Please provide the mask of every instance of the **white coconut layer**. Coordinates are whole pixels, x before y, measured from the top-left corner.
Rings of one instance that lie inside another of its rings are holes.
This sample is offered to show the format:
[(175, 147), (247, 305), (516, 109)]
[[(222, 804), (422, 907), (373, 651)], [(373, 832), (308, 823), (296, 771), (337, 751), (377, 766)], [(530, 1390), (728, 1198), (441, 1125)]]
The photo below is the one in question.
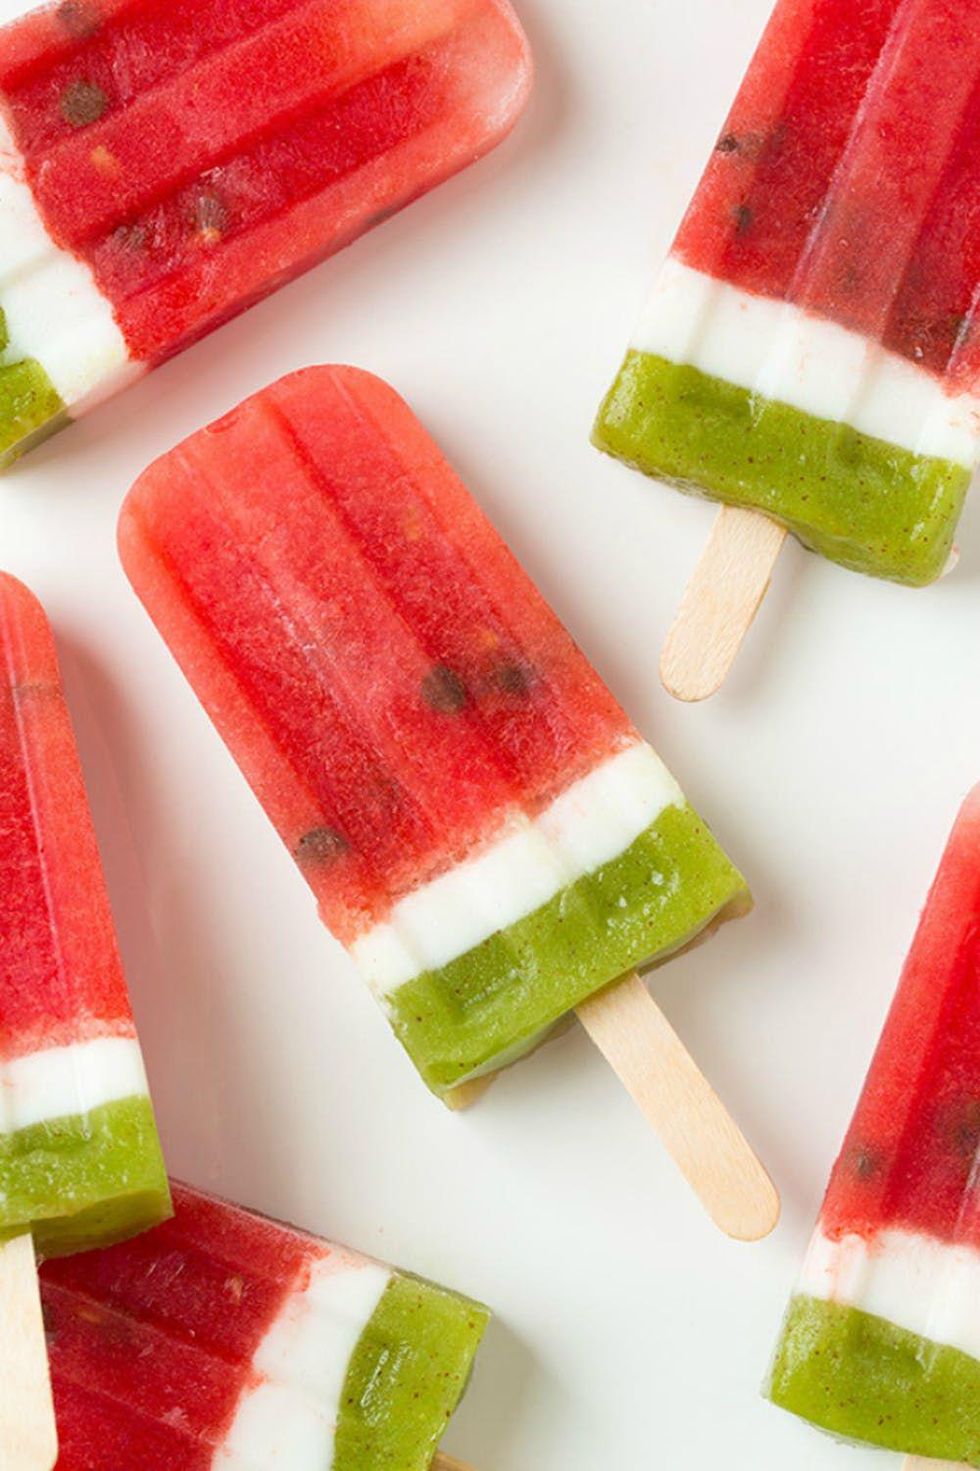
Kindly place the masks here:
[(871, 1240), (852, 1234), (837, 1240), (830, 1239), (818, 1228), (813, 1238), (802, 1271), (798, 1292), (812, 1297), (848, 1306), (884, 1319), (905, 1330), (980, 1359), (980, 1251), (968, 1246), (946, 1243), (925, 1234), (893, 1229), (882, 1231)]
[(390, 1270), (372, 1261), (334, 1250), (312, 1268), (308, 1281), (290, 1296), (260, 1345), (252, 1362), (252, 1381), (238, 1405), (232, 1424), (211, 1465), (218, 1471), (329, 1471), (345, 1380), (356, 1346), (377, 1308), (391, 1276)]
[(420, 974), (447, 964), (550, 901), (558, 892), (622, 854), (668, 806), (684, 804), (680, 788), (650, 746), (639, 742), (608, 759), (570, 787), (535, 819), (515, 813), (505, 824), (498, 837), (481, 851), (398, 902), (387, 921), (366, 932), (351, 947), (354, 959), (375, 993), (383, 997)]
[(88, 1041), (43, 1050), (0, 1063), (0, 1135), (7, 1135), (46, 1121), (84, 1114), (104, 1105), (135, 1096), (146, 1096), (149, 1091), (139, 1043), (133, 1037), (102, 1037)]
[(920, 455), (938, 457), (974, 470), (980, 453), (980, 399), (968, 394), (947, 394), (936, 376), (858, 333), (811, 314), (790, 303), (749, 293), (668, 257), (631, 341), (634, 349), (681, 364), (822, 419), (845, 423), (863, 433)]
[(142, 374), (144, 365), (133, 362), (109, 301), (102, 295), (88, 266), (51, 241), (26, 177), (23, 161), (0, 112), (0, 310), (4, 312), (9, 340), (0, 362), (12, 363), (28, 358), (39, 361), (73, 418), (80, 415)]

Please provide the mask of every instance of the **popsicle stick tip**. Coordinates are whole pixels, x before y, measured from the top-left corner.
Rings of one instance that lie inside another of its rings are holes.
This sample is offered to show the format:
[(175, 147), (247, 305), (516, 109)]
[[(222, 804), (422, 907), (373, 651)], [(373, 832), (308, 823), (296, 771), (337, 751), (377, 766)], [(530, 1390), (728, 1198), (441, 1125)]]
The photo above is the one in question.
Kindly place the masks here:
[(0, 1246), (0, 1464), (4, 1471), (52, 1471), (58, 1457), (58, 1444), (32, 1235), (28, 1232)]
[(463, 1112), (472, 1107), (485, 1093), (492, 1085), (495, 1080), (495, 1074), (490, 1074), (467, 1083), (461, 1084), (447, 1092), (443, 1097), (443, 1102), (452, 1112)]
[(672, 696), (686, 702), (698, 702), (716, 693), (727, 676), (769, 586), (778, 555), (787, 534), (785, 529), (761, 514), (726, 506), (719, 511), (704, 551), (681, 600), (677, 616), (665, 640), (660, 667), (662, 683)]
[(579, 1006), (578, 1015), (588, 1033), (656, 1132), (717, 1226), (734, 1240), (755, 1241), (769, 1235), (779, 1221), (780, 1198), (766, 1170), (650, 995), (641, 977), (633, 973)]
[[(957, 1465), (946, 1461), (913, 1457), (908, 1457), (903, 1463), (902, 1471), (957, 1471)], [(969, 1466), (963, 1465), (959, 1471), (970, 1471)]]
[(439, 1452), (432, 1463), (430, 1471), (474, 1471), (473, 1467), (466, 1463)]

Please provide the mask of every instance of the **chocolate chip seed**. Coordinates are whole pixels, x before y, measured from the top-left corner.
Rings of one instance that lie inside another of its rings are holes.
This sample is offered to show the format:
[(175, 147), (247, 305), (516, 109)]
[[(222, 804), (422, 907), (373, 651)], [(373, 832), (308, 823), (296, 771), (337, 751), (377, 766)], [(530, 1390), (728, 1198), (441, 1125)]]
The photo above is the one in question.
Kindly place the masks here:
[(530, 690), (532, 682), (532, 676), (529, 670), (517, 663), (510, 663), (502, 666), (497, 673), (496, 682), (499, 688), (506, 693), (521, 698), (526, 697)]
[(328, 826), (322, 826), (311, 830), (302, 836), (294, 851), (299, 862), (321, 865), (332, 863), (349, 850), (349, 844), (340, 832)]
[(952, 1150), (963, 1159), (972, 1162), (980, 1149), (980, 1099), (965, 1099), (957, 1106), (948, 1111), (941, 1121), (941, 1128)]
[(94, 34), (100, 28), (101, 18), (96, 5), (89, 0), (63, 0), (56, 12), (57, 20), (74, 39), (84, 39)]
[(859, 1144), (853, 1151), (853, 1165), (855, 1173), (860, 1180), (871, 1180), (880, 1172), (882, 1165), (882, 1159), (879, 1151), (873, 1147)]
[(72, 127), (81, 128), (97, 122), (106, 112), (108, 105), (108, 97), (100, 87), (84, 80), (76, 80), (67, 87), (61, 97), (61, 111), (64, 118)]
[(456, 714), (466, 705), (468, 697), (466, 687), (462, 679), (453, 671), (445, 665), (439, 665), (434, 667), (423, 680), (421, 690), (423, 700), (433, 709), (441, 713)]

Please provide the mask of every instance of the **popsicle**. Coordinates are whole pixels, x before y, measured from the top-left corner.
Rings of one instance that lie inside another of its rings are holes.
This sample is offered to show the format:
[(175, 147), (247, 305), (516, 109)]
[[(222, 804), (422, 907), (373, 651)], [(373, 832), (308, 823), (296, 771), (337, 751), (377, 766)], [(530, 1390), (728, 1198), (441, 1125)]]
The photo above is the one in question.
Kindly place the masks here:
[(30, 1225), (39, 1251), (47, 1257), (101, 1245), (156, 1224), (169, 1210), (167, 1185), (147, 1084), (50, 628), (38, 602), (19, 581), (0, 573), (0, 637), (3, 661), (0, 688), (0, 888), (3, 894), (0, 963), (0, 1238), (8, 1238)]
[(763, 596), (785, 532), (845, 567), (919, 587), (939, 577), (951, 559), (954, 532), (980, 446), (980, 339), (975, 332), (980, 285), (980, 249), (974, 222), (980, 194), (980, 41), (974, 7), (955, 0), (779, 0), (594, 429), (596, 445), (651, 475), (726, 503), (664, 652), (664, 682), (681, 698), (701, 698), (719, 685)]
[(250, 1471), (278, 1465), (293, 1471), (427, 1471), (469, 1379), (475, 1355), (490, 1316), (486, 1309), (465, 1297), (175, 1182), (173, 1219), (136, 1239), (100, 1252), (44, 1264), (42, 1290), (61, 1447), (57, 1471), (91, 1471), (95, 1465), (147, 1471)]
[(61, 0), (0, 29), (0, 465), (319, 261), (494, 147), (515, 123), (527, 97), (532, 72), (526, 42), (508, 0)]
[(31, 1241), (47, 1256), (97, 1247), (158, 1223), (169, 1211), (168, 1189), (145, 1075), (50, 627), (33, 594), (9, 575), (0, 576), (0, 886), (3, 896), (0, 942), (0, 1243), (0, 1300), (4, 1309), (0, 1326), (0, 1459), (9, 1470), (51, 1463), (32, 1458), (29, 1408), (43, 1418), (44, 1355)]
[(127, 573), (316, 895), (324, 921), (347, 948), (429, 1088), (444, 1099), (531, 1051), (577, 1006), (604, 1051), (615, 1053), (641, 1094), (652, 1049), (700, 1118), (646, 1099), (691, 1174), (712, 1163), (712, 1181), (699, 1183), (731, 1227), (750, 1234), (772, 1224), (776, 1198), (766, 1176), (638, 982), (624, 986), (618, 1006), (602, 989), (639, 963), (661, 960), (750, 904), (744, 881), (528, 579), (403, 400), (377, 378), (351, 368), (313, 368), (285, 378), (159, 460), (139, 479), (122, 509), (119, 546)]
[(953, 830), (900, 981), (899, 988), (827, 1193), (798, 1287), (791, 1301), (768, 1390), (773, 1401), (839, 1436), (921, 1456), (980, 1465), (980, 1058), (980, 786), (968, 796)]

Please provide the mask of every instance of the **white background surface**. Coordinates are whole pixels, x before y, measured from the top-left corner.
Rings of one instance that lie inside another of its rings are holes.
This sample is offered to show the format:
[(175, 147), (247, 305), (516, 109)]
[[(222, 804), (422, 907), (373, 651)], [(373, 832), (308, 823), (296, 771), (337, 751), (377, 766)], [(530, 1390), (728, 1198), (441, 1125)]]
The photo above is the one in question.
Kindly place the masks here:
[[(666, 248), (762, 26), (769, 0), (518, 0), (539, 64), (531, 111), (503, 149), (30, 457), (0, 488), (0, 558), (42, 596), (54, 621), (163, 1132), (173, 1172), (481, 1296), (498, 1314), (447, 1447), (485, 1471), (829, 1471), (889, 1464), (876, 1453), (840, 1447), (764, 1403), (757, 1394), (796, 1268), (958, 800), (980, 773), (980, 514), (967, 510), (956, 576), (927, 592), (873, 584), (791, 548), (728, 689), (703, 708), (674, 705), (657, 682), (657, 649), (711, 521), (712, 509), (645, 481), (589, 448), (590, 419), (617, 364), (655, 262)], [(114, 522), (123, 493), (148, 460), (281, 373), (311, 361), (351, 361), (387, 376), (412, 402), (613, 688), (658, 747), (754, 884), (758, 911), (656, 976), (655, 993), (762, 1153), (784, 1194), (784, 1223), (764, 1245), (733, 1245), (715, 1233), (585, 1036), (577, 1031), (502, 1078), (470, 1116), (452, 1117), (427, 1095), (340, 951), (319, 924), (306, 888), (128, 587), (114, 555)], [(0, 0), (4, 19), (26, 7)]]

